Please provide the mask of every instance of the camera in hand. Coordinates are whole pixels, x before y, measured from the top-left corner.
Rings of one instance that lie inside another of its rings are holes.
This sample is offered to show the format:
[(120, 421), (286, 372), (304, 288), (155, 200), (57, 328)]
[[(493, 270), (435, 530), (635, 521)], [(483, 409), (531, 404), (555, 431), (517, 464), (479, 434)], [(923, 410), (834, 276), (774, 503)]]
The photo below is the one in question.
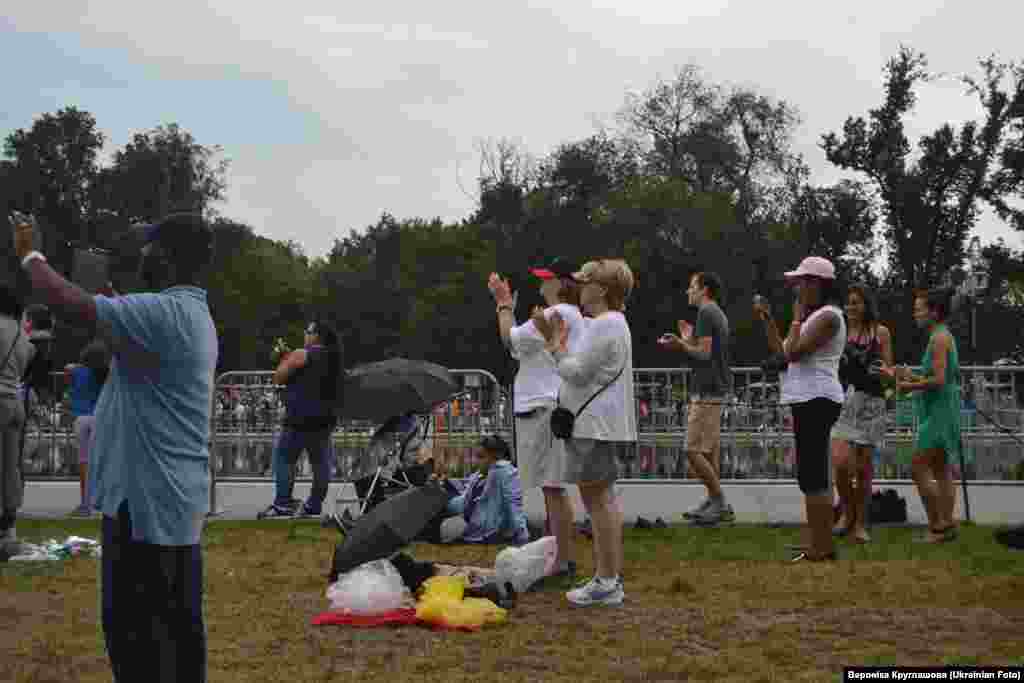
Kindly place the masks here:
[(880, 396), (884, 394), (884, 385), (881, 373), (882, 362), (874, 348), (870, 346), (866, 348), (851, 344), (847, 344), (840, 359), (839, 376), (840, 382), (844, 387), (852, 385), (856, 389), (872, 395)]

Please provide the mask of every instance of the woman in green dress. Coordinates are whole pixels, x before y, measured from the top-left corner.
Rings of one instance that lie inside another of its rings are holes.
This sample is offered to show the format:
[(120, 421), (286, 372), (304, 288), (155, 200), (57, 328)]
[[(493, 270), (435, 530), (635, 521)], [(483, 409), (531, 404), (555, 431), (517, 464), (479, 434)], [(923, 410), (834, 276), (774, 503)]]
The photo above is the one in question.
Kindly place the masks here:
[(960, 393), (960, 370), (956, 343), (945, 323), (950, 311), (952, 292), (948, 290), (916, 291), (913, 312), (915, 322), (930, 335), (921, 363), (922, 376), (911, 375), (904, 367), (887, 371), (898, 379), (898, 389), (912, 393), (915, 416), (918, 424), (912, 467), (913, 476), (928, 517), (929, 530), (923, 540), (930, 543), (939, 543), (955, 539), (957, 528), (953, 516), (956, 503), (956, 490), (952, 475), (951, 459), (958, 456), (961, 448), (960, 427), (961, 398)]

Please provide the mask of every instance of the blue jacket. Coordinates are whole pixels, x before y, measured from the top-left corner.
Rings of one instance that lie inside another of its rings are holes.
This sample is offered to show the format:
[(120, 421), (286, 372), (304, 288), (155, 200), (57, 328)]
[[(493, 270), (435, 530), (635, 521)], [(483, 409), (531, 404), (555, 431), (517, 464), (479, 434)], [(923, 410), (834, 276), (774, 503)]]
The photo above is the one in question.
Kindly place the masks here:
[(522, 545), (530, 540), (522, 499), (522, 491), (517, 469), (507, 460), (500, 460), (491, 466), (485, 479), (479, 472), (474, 472), (466, 481), (465, 487), (461, 494), (449, 500), (447, 509), (449, 513), (466, 516), (467, 504), (476, 497), (476, 503), (467, 519), (467, 526), (462, 539), (468, 542), (491, 542), (506, 540)]

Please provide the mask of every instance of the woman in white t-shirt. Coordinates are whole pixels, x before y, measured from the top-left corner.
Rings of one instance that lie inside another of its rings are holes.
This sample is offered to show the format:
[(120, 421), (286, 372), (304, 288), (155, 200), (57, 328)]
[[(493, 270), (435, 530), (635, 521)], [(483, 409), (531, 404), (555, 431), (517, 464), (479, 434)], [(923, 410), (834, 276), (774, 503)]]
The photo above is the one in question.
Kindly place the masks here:
[(846, 342), (846, 329), (833, 264), (826, 259), (812, 256), (804, 259), (795, 271), (785, 273), (786, 280), (797, 290), (797, 301), (794, 305), (794, 317), (785, 341), (778, 339), (778, 332), (774, 325), (768, 326), (771, 346), (783, 349), (788, 366), (781, 380), (781, 402), (791, 407), (797, 462), (797, 476), (800, 489), (804, 495), (810, 542), (793, 561), (835, 560), (832, 530), (833, 519), (830, 444), (830, 431), (838, 419), (845, 396), (838, 377), (839, 364)]
[(581, 285), (581, 304), (590, 316), (581, 348), (574, 352), (568, 345), (568, 329), (557, 315), (549, 321), (539, 310), (534, 317), (534, 323), (544, 336), (563, 382), (559, 404), (576, 415), (573, 433), (565, 442), (566, 456), (565, 482), (578, 484), (585, 507), (592, 520), (596, 561), (596, 575), (589, 583), (566, 594), (568, 600), (577, 605), (618, 605), (625, 599), (622, 578), (622, 515), (614, 496), (613, 486), (617, 478), (619, 458), (632, 454), (637, 440), (631, 333), (623, 312), (634, 285), (634, 276), (624, 260), (589, 261), (574, 277)]
[[(517, 465), (523, 491), (541, 486), (552, 534), (556, 537), (558, 550), (554, 575), (572, 575), (576, 565), (570, 560), (574, 517), (571, 501), (564, 486), (565, 455), (563, 445), (552, 437), (550, 419), (562, 382), (556, 371), (554, 360), (545, 348), (545, 341), (532, 320), (516, 326), (514, 316), (514, 299), (507, 281), (492, 273), (488, 284), (496, 300), (500, 335), (520, 365), (514, 381), (513, 409), (515, 414)], [(568, 347), (575, 350), (582, 341), (584, 325), (579, 308), (579, 285), (571, 278), (576, 269), (574, 265), (559, 259), (545, 268), (533, 268), (530, 272), (541, 280), (540, 293), (547, 305), (543, 312), (548, 320), (557, 313), (566, 324), (568, 333)]]

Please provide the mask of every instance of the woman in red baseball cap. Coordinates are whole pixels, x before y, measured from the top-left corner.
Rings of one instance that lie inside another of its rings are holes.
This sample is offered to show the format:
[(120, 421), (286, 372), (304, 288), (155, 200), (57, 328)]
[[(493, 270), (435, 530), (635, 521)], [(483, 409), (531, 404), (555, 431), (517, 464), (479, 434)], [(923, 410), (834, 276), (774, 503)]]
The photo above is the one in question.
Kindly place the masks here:
[[(565, 454), (562, 442), (552, 437), (550, 417), (557, 401), (562, 381), (556, 371), (554, 360), (545, 348), (545, 340), (531, 319), (518, 326), (513, 313), (517, 297), (511, 293), (509, 283), (493, 272), (488, 284), (497, 304), (497, 314), (501, 338), (520, 365), (514, 383), (513, 406), (516, 430), (516, 461), (524, 491), (538, 487), (542, 489), (551, 532), (557, 539), (556, 575), (571, 575), (575, 573), (575, 563), (570, 560), (574, 517), (571, 501), (564, 487)], [(532, 268), (530, 272), (540, 280), (540, 293), (545, 302), (544, 315), (548, 320), (557, 313), (567, 323), (569, 348), (577, 349), (583, 338), (584, 320), (580, 310), (580, 288), (573, 276), (575, 265), (563, 259), (556, 259), (545, 267)]]

